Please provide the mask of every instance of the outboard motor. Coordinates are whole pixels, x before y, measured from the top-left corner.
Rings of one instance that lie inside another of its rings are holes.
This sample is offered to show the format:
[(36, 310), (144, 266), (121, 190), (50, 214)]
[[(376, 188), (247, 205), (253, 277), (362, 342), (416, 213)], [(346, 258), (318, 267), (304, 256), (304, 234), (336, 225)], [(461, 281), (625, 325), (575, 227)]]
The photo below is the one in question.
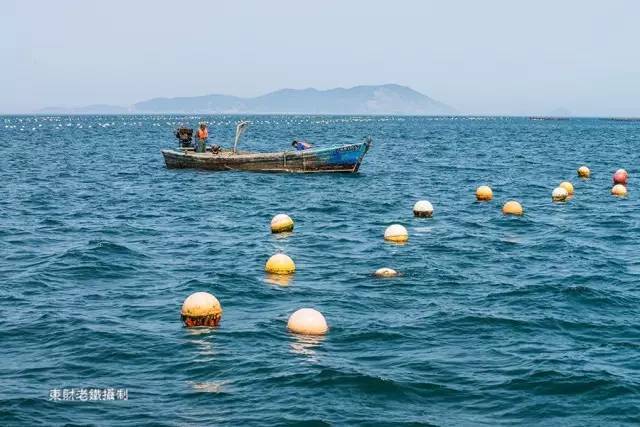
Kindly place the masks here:
[(180, 147), (192, 147), (193, 133), (194, 132), (192, 128), (181, 127), (176, 130), (175, 136), (179, 141)]

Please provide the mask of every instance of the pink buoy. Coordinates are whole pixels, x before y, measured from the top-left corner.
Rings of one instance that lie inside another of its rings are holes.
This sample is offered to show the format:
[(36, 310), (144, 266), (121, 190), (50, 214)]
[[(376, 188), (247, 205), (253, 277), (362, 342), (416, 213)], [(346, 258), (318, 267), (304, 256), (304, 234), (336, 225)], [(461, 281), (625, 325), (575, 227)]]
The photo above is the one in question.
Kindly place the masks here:
[(626, 185), (628, 180), (628, 175), (627, 171), (623, 169), (620, 169), (615, 172), (613, 176), (613, 180), (614, 184), (619, 184)]

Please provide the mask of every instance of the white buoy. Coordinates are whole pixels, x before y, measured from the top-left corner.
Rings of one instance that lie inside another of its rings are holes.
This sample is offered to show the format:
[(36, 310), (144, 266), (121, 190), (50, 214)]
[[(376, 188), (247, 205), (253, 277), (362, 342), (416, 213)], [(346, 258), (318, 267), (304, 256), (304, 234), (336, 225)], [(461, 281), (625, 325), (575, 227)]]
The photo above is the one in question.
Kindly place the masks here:
[(384, 267), (377, 270), (374, 274), (378, 277), (393, 277), (398, 275), (397, 271), (393, 269)]
[(432, 217), (433, 215), (434, 209), (432, 205), (429, 201), (425, 200), (420, 200), (414, 204), (413, 212), (416, 217)]
[(403, 226), (399, 224), (393, 224), (386, 228), (384, 235), (384, 239), (391, 242), (400, 243), (405, 243), (408, 239), (408, 233), (407, 229)]
[(283, 214), (279, 214), (274, 216), (271, 222), (271, 229), (272, 233), (288, 232), (292, 231), (294, 227), (294, 223), (290, 216)]
[(322, 335), (327, 332), (328, 328), (325, 318), (319, 311), (311, 308), (303, 308), (294, 312), (289, 318), (287, 327), (291, 332), (308, 335)]
[(623, 197), (627, 195), (627, 190), (625, 186), (621, 184), (617, 184), (612, 187), (611, 192), (614, 196)]
[(569, 194), (566, 188), (562, 187), (557, 187), (553, 190), (552, 195), (552, 200), (555, 201), (565, 201), (567, 198)]

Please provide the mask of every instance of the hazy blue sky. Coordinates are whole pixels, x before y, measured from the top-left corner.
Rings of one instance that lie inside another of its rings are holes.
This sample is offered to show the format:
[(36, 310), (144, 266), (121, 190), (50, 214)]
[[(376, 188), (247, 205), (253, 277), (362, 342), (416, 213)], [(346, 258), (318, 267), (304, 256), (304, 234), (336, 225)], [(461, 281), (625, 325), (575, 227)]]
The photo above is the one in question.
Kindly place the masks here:
[(59, 1), (0, 0), (0, 112), (19, 112), (52, 105), (73, 106), (97, 103), (124, 105), (156, 96), (186, 96), (213, 93), (253, 96), (284, 87), (321, 89), (368, 84), (395, 83), (407, 85), (467, 113), (545, 114), (561, 106), (577, 114), (640, 115), (640, 1), (361, 1), (114, 1)]

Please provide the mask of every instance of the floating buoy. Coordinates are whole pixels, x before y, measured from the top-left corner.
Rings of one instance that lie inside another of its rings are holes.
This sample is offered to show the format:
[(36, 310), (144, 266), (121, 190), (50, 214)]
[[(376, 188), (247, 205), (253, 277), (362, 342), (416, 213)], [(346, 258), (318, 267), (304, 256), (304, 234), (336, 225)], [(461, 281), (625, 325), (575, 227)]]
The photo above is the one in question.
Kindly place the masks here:
[(614, 184), (619, 184), (626, 185), (628, 180), (628, 175), (627, 171), (623, 169), (620, 169), (615, 172), (613, 176), (613, 180)]
[(303, 308), (294, 312), (288, 319), (287, 327), (291, 332), (308, 335), (322, 335), (327, 332), (328, 328), (325, 318), (319, 311), (311, 308)]
[(380, 277), (393, 277), (398, 275), (397, 271), (393, 269), (384, 267), (386, 268), (381, 268), (375, 271), (375, 276)]
[(222, 313), (222, 308), (216, 297), (209, 293), (205, 292), (196, 292), (187, 297), (183, 303), (181, 311), (181, 317), (186, 327), (199, 327), (197, 326), (213, 327), (218, 325), (221, 319)]
[(403, 226), (399, 224), (393, 224), (386, 228), (384, 235), (384, 239), (391, 242), (400, 243), (405, 243), (408, 239), (408, 234), (407, 229)]
[(504, 204), (504, 205), (502, 210), (504, 214), (513, 215), (522, 215), (523, 213), (523, 209), (520, 203), (516, 201), (509, 201)]
[(493, 194), (492, 189), (488, 186), (483, 185), (483, 186), (478, 187), (476, 191), (476, 197), (478, 201), (488, 201), (492, 200), (493, 196)]
[(627, 190), (625, 186), (621, 184), (617, 184), (613, 186), (611, 190), (611, 194), (615, 196), (622, 197), (627, 195)]
[(590, 169), (586, 166), (582, 166), (578, 168), (577, 172), (579, 177), (584, 178), (589, 178), (590, 176)]
[(566, 189), (567, 192), (569, 196), (574, 194), (574, 188), (572, 184), (572, 183), (566, 181), (559, 183), (559, 187)]
[(282, 253), (278, 253), (270, 257), (265, 266), (265, 272), (273, 274), (290, 274), (295, 272), (295, 265), (292, 259), (288, 256)]
[(433, 206), (430, 202), (425, 200), (422, 200), (415, 203), (413, 208), (413, 212), (416, 217), (432, 217), (434, 210)]
[(563, 187), (558, 187), (553, 190), (552, 195), (552, 200), (555, 201), (565, 201), (569, 195), (568, 191)]
[(271, 229), (272, 233), (288, 232), (292, 231), (294, 227), (294, 223), (292, 219), (288, 215), (284, 214), (279, 214), (274, 216), (271, 222)]

